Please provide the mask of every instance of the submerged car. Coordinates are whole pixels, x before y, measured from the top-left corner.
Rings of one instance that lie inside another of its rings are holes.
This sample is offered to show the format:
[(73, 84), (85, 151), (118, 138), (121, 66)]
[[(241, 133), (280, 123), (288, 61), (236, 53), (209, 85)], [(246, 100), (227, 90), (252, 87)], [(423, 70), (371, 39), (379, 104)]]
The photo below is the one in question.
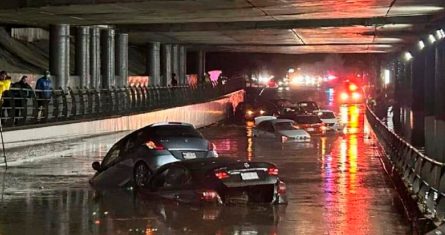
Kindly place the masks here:
[(276, 105), (270, 102), (259, 102), (252, 104), (248, 104), (243, 102), (238, 105), (235, 111), (235, 116), (237, 120), (254, 120), (255, 118), (256, 117), (266, 115), (278, 115), (280, 110)]
[(278, 117), (284, 119), (289, 119), (295, 121), (297, 127), (303, 129), (309, 133), (312, 134), (318, 134), (318, 135), (327, 133), (326, 132), (326, 126), (318, 116), (313, 114), (298, 114), (294, 115), (285, 115)]
[(310, 134), (304, 130), (297, 127), (294, 121), (287, 119), (278, 119), (275, 117), (259, 117), (255, 119), (256, 125), (253, 131), (253, 136), (255, 137), (276, 139), (282, 142), (310, 142), (311, 138)]
[(327, 131), (339, 131), (343, 130), (344, 126), (341, 122), (336, 116), (334, 112), (330, 110), (316, 110), (315, 109), (314, 114), (318, 115), (318, 116), (325, 125)]
[(149, 183), (141, 193), (147, 192), (147, 196), (174, 200), (179, 202), (195, 204), (218, 204), (247, 203), (251, 202), (258, 203), (269, 203), (273, 204), (286, 203), (286, 184), (280, 180), (278, 174), (278, 169), (274, 164), (266, 162), (249, 162), (225, 158), (214, 158), (212, 159), (199, 159), (180, 161), (164, 165), (154, 174)]
[(92, 166), (97, 172), (89, 182), (95, 186), (125, 186), (130, 185), (138, 187), (142, 187), (146, 185), (154, 172), (163, 165), (169, 163), (188, 159), (205, 158), (214, 158), (218, 156), (213, 144), (204, 138), (191, 124), (178, 122), (167, 122), (153, 124), (137, 130), (126, 136), (113, 145), (106, 155), (101, 163), (95, 161)]

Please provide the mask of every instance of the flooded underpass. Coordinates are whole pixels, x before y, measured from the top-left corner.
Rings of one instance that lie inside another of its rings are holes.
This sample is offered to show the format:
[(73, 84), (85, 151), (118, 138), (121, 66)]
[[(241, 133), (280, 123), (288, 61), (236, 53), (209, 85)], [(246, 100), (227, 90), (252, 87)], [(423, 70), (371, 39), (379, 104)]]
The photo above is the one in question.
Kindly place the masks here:
[(136, 194), (130, 188), (115, 190), (97, 191), (90, 187), (88, 180), (94, 174), (91, 163), (105, 154), (108, 148), (126, 133), (91, 138), (70, 142), (71, 151), (64, 151), (59, 158), (22, 164), (0, 172), (1, 187), (0, 234), (408, 234), (412, 233), (410, 225), (404, 215), (402, 206), (398, 196), (382, 168), (375, 140), (366, 127), (363, 108), (358, 106), (340, 107), (340, 116), (349, 126), (341, 133), (313, 137), (312, 142), (308, 144), (293, 144), (276, 142), (252, 137), (252, 123), (240, 124), (221, 124), (201, 129), (202, 134), (215, 144), (220, 155), (246, 160), (274, 162), (278, 167), (280, 176), (287, 185), (288, 204), (276, 206), (266, 205), (238, 205), (199, 207), (167, 201), (154, 201)]

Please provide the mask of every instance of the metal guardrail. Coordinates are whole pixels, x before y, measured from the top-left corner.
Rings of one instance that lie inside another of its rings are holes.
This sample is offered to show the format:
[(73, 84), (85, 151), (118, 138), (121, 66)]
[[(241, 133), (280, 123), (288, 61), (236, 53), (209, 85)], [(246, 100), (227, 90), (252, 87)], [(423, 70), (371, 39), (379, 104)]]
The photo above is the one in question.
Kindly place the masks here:
[(427, 217), (438, 223), (445, 221), (445, 163), (439, 162), (423, 154), (391, 130), (387, 128), (385, 124), (380, 120), (377, 117), (368, 106), (366, 114), (368, 121), (371, 126), (393, 167), (400, 175), (406, 187), (412, 194), (412, 198), (416, 199), (420, 210)]
[[(242, 79), (228, 79), (225, 84), (211, 83), (206, 83), (193, 86), (160, 87), (144, 86), (133, 86), (98, 90), (96, 89), (82, 89), (78, 88), (74, 89), (69, 88), (65, 90), (60, 89), (48, 91), (22, 89), (12, 88), (3, 94), (1, 112), (1, 121), (4, 127), (22, 126), (43, 123), (51, 123), (63, 121), (88, 119), (95, 118), (102, 118), (119, 115), (127, 115), (148, 112), (156, 109), (174, 107), (207, 101), (244, 88)], [(44, 92), (48, 92), (48, 98), (45, 98)]]

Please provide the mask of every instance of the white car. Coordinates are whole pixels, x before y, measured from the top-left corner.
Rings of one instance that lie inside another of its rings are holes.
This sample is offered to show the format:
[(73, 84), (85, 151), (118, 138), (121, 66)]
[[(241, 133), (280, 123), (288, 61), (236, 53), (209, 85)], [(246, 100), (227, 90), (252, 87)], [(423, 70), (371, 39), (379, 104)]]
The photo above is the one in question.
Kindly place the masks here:
[(330, 110), (315, 110), (314, 113), (315, 114), (319, 116), (319, 117), (325, 125), (327, 131), (339, 131), (343, 130), (344, 126), (344, 124), (342, 124), (339, 118), (337, 118), (334, 112)]
[(291, 120), (287, 119), (277, 119), (276, 117), (265, 116), (261, 117), (257, 117), (255, 120), (256, 125), (253, 131), (253, 137), (265, 138), (276, 139), (282, 142), (310, 142), (311, 138), (310, 134), (305, 131), (305, 130), (297, 128), (295, 122)]

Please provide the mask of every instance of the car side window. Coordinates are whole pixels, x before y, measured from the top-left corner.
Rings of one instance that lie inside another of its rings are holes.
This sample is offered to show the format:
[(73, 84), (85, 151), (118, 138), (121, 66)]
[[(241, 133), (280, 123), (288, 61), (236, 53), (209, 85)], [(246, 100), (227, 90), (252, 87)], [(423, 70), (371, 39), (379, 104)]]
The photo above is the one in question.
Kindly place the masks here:
[(105, 169), (111, 166), (116, 163), (120, 155), (121, 150), (118, 144), (115, 144), (109, 151), (102, 162), (101, 166), (104, 170)]
[(268, 132), (274, 132), (274, 128), (271, 122), (267, 122), (265, 126), (264, 130)]
[(180, 188), (190, 183), (191, 181), (191, 175), (189, 171), (185, 168), (178, 166), (172, 166), (162, 171), (160, 174), (156, 175), (152, 182), (152, 188), (154, 191), (174, 189)]

